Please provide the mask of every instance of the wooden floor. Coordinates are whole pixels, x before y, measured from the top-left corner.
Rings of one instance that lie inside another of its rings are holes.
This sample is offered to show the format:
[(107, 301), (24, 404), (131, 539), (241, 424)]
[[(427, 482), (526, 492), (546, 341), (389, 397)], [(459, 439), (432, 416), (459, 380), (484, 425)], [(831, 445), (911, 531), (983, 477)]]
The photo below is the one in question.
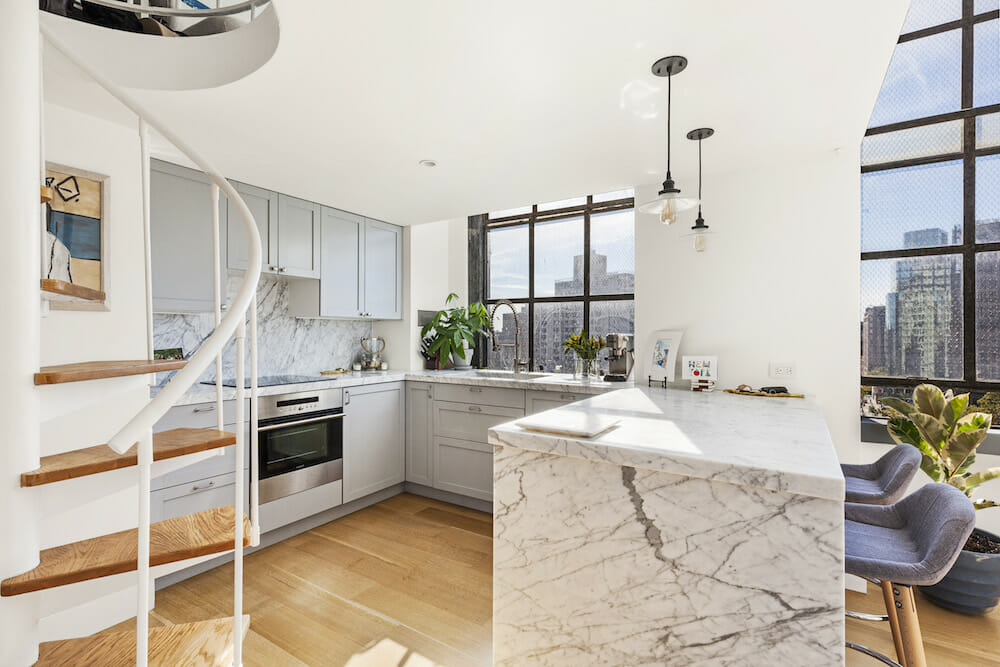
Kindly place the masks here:
[[(405, 493), (250, 555), (245, 560), (245, 612), (253, 617), (243, 653), (245, 666), (369, 666), (420, 667), (433, 664), (463, 666), (489, 665), (491, 654), (491, 596), (492, 526), (490, 515)], [(1000, 609), (985, 617), (971, 617), (944, 611), (918, 596), (918, 607), (928, 662), (931, 667), (1000, 665)], [(208, 620), (231, 613), (232, 568), (229, 564), (159, 591), (150, 622), (152, 626)], [(847, 620), (847, 638), (894, 656), (887, 624)], [(881, 614), (881, 593), (871, 585), (869, 595), (847, 592), (848, 608)], [(847, 666), (867, 667), (880, 664), (865, 656), (848, 650)], [(111, 630), (129, 629), (130, 623)]]
[[(918, 590), (916, 594), (918, 613), (928, 667), (977, 667), (1000, 666), (1000, 608), (996, 608), (987, 616), (970, 616), (947, 611), (935, 605), (922, 596)], [(895, 659), (895, 654), (887, 623), (861, 621), (847, 618), (847, 639), (879, 651)], [(855, 611), (879, 614), (885, 613), (880, 588), (868, 583), (868, 595), (847, 591), (846, 607)], [(846, 663), (847, 667), (872, 667), (882, 664), (869, 657), (848, 649)]]
[[(492, 519), (491, 515), (405, 493), (247, 556), (244, 563), (244, 613), (251, 615), (251, 626), (244, 645), (243, 665), (248, 666), (367, 666), (422, 667), (426, 665), (470, 666), (490, 664), (492, 636)], [(207, 620), (231, 613), (233, 569), (230, 563), (157, 592), (150, 626)], [(134, 628), (134, 620), (112, 630)]]

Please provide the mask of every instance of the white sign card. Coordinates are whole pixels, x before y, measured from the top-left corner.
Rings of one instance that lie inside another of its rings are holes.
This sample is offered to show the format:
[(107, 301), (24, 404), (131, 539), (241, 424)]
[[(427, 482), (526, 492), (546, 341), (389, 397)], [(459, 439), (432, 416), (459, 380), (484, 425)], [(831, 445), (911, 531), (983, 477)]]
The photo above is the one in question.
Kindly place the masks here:
[(714, 382), (717, 380), (717, 356), (691, 356), (685, 355), (682, 360), (682, 379), (697, 380), (710, 380)]

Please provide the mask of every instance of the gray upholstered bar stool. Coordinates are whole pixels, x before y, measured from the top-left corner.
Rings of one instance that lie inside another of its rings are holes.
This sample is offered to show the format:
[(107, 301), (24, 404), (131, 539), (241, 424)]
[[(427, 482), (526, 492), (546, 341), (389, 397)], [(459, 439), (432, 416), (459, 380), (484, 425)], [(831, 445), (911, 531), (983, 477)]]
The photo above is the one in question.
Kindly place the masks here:
[(926, 663), (911, 586), (935, 584), (946, 574), (957, 558), (975, 525), (974, 508), (969, 499), (957, 488), (943, 483), (931, 483), (894, 504), (885, 506), (845, 503), (845, 569), (847, 573), (878, 580), (881, 585), (887, 613), (885, 617), (870, 618), (889, 621), (899, 663), (865, 647), (847, 641), (847, 647), (861, 651), (887, 664), (908, 667), (925, 667)]
[(898, 444), (875, 462), (867, 464), (841, 464), (842, 472), (845, 478), (846, 502), (884, 505), (894, 503), (901, 499), (919, 468), (922, 454), (910, 444)]

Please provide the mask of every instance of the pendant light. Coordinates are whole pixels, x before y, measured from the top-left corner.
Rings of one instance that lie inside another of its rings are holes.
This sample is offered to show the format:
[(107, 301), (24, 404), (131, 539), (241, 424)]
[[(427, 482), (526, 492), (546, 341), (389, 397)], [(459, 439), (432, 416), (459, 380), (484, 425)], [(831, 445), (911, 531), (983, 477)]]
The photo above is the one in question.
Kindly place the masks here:
[(707, 247), (707, 235), (711, 233), (702, 216), (701, 204), (702, 190), (702, 141), (712, 136), (715, 131), (711, 128), (699, 128), (689, 132), (686, 136), (690, 140), (696, 140), (698, 144), (698, 214), (694, 226), (692, 226), (692, 232), (687, 236), (693, 236), (694, 242), (694, 249), (698, 252), (704, 252)]
[(693, 208), (697, 203), (696, 199), (681, 196), (681, 191), (676, 187), (671, 174), (671, 116), (672, 76), (681, 72), (686, 68), (688, 61), (684, 56), (669, 56), (658, 60), (653, 64), (651, 70), (654, 75), (668, 78), (667, 139), (667, 167), (666, 178), (656, 198), (639, 206), (639, 211), (658, 214), (661, 222), (668, 225), (676, 221), (677, 212)]

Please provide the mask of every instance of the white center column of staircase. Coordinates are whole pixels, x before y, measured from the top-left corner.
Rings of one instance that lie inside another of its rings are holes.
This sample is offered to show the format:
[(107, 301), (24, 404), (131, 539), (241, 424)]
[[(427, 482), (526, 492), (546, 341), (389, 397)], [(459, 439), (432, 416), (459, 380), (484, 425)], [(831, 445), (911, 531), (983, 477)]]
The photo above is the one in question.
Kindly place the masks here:
[[(20, 472), (39, 467), (39, 397), (32, 378), (40, 363), (40, 316), (39, 277), (41, 273), (39, 221), (40, 147), (40, 53), (37, 2), (22, 1), (4, 4), (3, 19), (0, 23), (0, 145), (3, 153), (0, 157), (0, 283), (3, 287), (5, 316), (0, 331), (0, 349), (5, 357), (0, 364), (0, 422), (3, 426), (3, 436), (0, 440), (0, 579), (32, 569), (38, 564), (39, 548), (38, 523), (31, 494), (20, 486)], [(0, 599), (0, 665), (31, 665), (37, 657), (36, 600), (31, 596)]]

